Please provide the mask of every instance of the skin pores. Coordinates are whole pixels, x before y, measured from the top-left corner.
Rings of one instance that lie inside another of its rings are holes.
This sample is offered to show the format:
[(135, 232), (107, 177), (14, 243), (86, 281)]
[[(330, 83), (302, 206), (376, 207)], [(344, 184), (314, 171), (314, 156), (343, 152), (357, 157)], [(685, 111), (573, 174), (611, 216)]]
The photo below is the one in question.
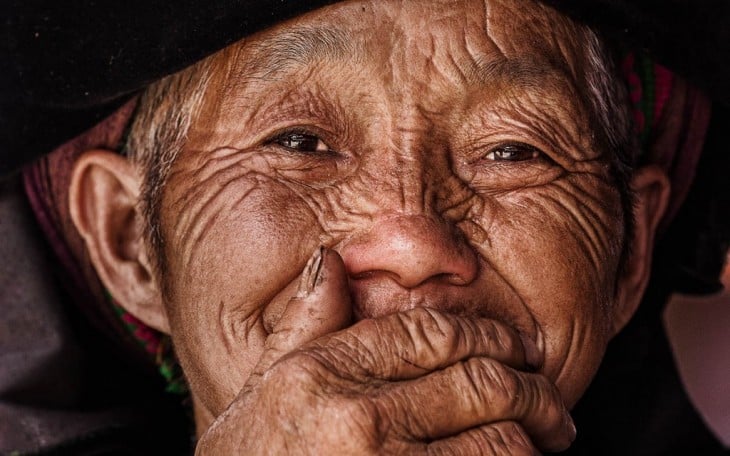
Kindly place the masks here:
[(355, 319), (373, 318), (419, 306), (501, 320), (537, 341), (545, 360), (540, 372), (556, 383), (567, 404), (573, 404), (583, 392), (597, 368), (611, 333), (613, 302), (623, 238), (623, 213), (610, 171), (611, 158), (602, 150), (586, 96), (584, 43), (586, 32), (550, 9), (527, 1), (402, 1), (346, 2), (308, 14), (229, 47), (213, 59), (214, 72), (201, 109), (166, 184), (160, 216), (166, 249), (165, 305), (176, 350), (199, 404), (217, 417), (240, 391), (261, 354), (264, 340), (296, 289), (305, 263), (320, 244), (340, 252), (347, 269)]

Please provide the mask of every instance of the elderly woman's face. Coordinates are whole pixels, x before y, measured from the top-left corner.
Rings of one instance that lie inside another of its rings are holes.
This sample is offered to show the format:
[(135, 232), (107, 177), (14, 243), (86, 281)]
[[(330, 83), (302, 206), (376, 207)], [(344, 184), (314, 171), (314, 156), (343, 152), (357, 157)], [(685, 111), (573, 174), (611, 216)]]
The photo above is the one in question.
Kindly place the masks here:
[(502, 321), (534, 339), (546, 358), (541, 371), (556, 383), (569, 405), (581, 395), (599, 363), (611, 331), (613, 302), (623, 238), (620, 198), (610, 174), (610, 159), (599, 146), (587, 99), (583, 32), (553, 11), (526, 1), (352, 1), (315, 12), (231, 47), (217, 57), (201, 114), (191, 129), (187, 145), (175, 163), (163, 196), (162, 229), (166, 244), (167, 311), (174, 342), (195, 394), (212, 413), (219, 414), (241, 389), (262, 352), (265, 339), (297, 287), (304, 264), (320, 244), (340, 253), (347, 269), (354, 319), (372, 318), (421, 306), (464, 315), (484, 316)]

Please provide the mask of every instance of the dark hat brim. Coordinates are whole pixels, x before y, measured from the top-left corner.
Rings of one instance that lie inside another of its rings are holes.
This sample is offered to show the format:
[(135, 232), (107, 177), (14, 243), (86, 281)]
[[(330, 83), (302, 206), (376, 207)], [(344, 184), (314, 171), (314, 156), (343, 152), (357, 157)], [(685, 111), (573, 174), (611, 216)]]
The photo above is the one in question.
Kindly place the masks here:
[[(329, 0), (177, 0), (129, 0), (125, 2), (105, 0), (84, 0), (72, 3), (43, 0), (9, 0), (0, 7), (4, 23), (0, 47), (0, 61), (5, 63), (0, 75), (0, 175), (6, 175), (87, 129), (149, 83), (183, 68), (241, 38), (286, 19), (333, 2)], [(613, 39), (624, 40), (633, 46), (647, 48), (673, 69), (707, 91), (718, 101), (728, 103), (730, 96), (727, 82), (730, 78), (730, 27), (730, 2), (718, 0), (660, 2), (604, 0), (544, 0), (550, 4), (599, 29)]]
[(37, 0), (12, 0), (0, 8), (4, 23), (0, 47), (0, 62), (6, 63), (0, 72), (0, 175), (5, 175), (84, 131), (110, 113), (132, 95), (155, 80), (184, 68), (231, 43), (283, 20), (332, 2), (332, 0), (201, 0), (130, 0), (125, 2), (105, 0), (84, 0), (72, 3)]

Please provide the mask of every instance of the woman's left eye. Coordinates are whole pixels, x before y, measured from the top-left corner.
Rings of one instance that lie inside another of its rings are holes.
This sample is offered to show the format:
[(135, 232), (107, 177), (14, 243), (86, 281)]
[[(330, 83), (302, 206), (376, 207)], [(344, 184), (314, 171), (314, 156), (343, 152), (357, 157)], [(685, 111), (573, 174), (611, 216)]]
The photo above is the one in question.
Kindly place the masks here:
[(539, 150), (526, 144), (506, 144), (492, 149), (485, 157), (486, 160), (515, 162), (530, 160), (538, 158), (541, 154)]
[(296, 132), (292, 133), (285, 133), (275, 138), (272, 142), (285, 148), (299, 152), (306, 153), (325, 153), (331, 151), (330, 147), (322, 140), (317, 136), (313, 134), (300, 132)]

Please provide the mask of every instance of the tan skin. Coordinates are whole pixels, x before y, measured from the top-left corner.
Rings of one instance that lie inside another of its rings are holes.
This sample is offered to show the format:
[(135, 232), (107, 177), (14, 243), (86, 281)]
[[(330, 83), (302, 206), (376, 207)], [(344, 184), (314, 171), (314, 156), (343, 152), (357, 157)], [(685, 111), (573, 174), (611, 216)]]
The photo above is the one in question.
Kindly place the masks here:
[[(161, 223), (166, 244), (164, 283), (152, 270), (137, 208), (141, 172), (121, 157), (105, 151), (90, 151), (78, 162), (71, 191), (71, 212), (102, 280), (120, 303), (148, 324), (171, 334), (195, 399), (200, 454), (433, 452), (451, 454), (523, 454), (566, 448), (576, 435), (568, 411), (590, 383), (610, 339), (634, 313), (646, 284), (655, 229), (669, 196), (666, 175), (652, 167), (637, 170), (632, 182), (638, 198), (633, 254), (619, 277), (624, 215), (608, 166), (611, 159), (595, 142), (584, 87), (580, 29), (553, 11), (527, 1), (392, 1), (340, 3), (301, 17), (231, 46), (214, 58), (214, 73), (201, 111), (164, 190)], [(278, 35), (314, 26), (346, 39), (346, 48), (272, 61)], [(515, 62), (532, 65), (529, 79), (509, 72)]]

